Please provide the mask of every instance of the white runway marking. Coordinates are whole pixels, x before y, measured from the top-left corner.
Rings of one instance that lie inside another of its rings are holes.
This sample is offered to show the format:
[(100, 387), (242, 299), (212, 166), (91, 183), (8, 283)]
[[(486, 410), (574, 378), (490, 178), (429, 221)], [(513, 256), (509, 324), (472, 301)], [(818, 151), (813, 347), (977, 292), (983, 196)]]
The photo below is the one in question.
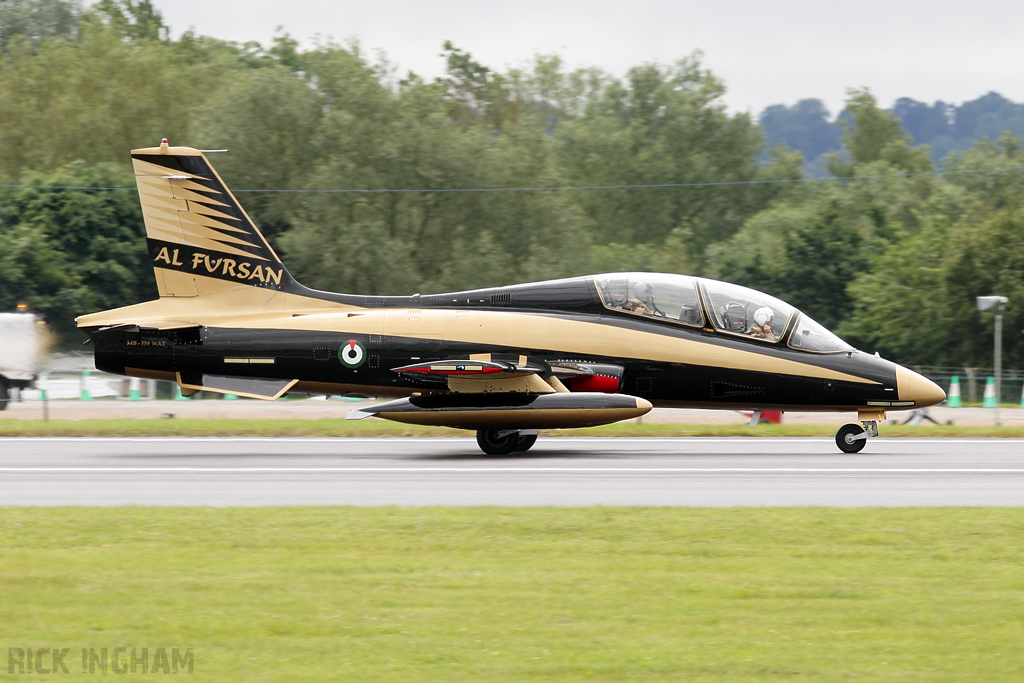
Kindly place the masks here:
[(203, 505), (226, 506), (299, 505), (482, 505), (855, 506), (964, 505), (1024, 506), (1024, 439), (872, 439), (864, 455), (841, 455), (830, 438), (722, 437), (634, 438), (557, 437), (543, 440), (529, 456), (492, 459), (479, 453), (473, 438), (257, 438), (244, 436), (223, 438), (0, 439), (0, 505)]
[(858, 473), (935, 473), (1024, 474), (1024, 468), (822, 468), (800, 467), (185, 467), (169, 466), (165, 467), (0, 467), (0, 473), (78, 473), (160, 473), (169, 472), (192, 473), (371, 473), (470, 473), (479, 474), (502, 473), (570, 473), (577, 474), (600, 473), (811, 473), (822, 474), (837, 473), (841, 474)]
[[(432, 443), (475, 443), (475, 437), (381, 437), (1, 437), (0, 443), (19, 442), (40, 443), (44, 442), (193, 443), (224, 443), (229, 442), (252, 443), (379, 443), (383, 442)], [(689, 444), (730, 443), (834, 443), (833, 437), (763, 437), (745, 436), (723, 437), (621, 437), (611, 436), (589, 437), (565, 437), (543, 435), (543, 445), (594, 443), (685, 443)], [(1024, 444), (1024, 439), (995, 437), (987, 438), (969, 438), (941, 437), (929, 438), (880, 437), (869, 439), (868, 444), (932, 444), (936, 443), (981, 444), (995, 442), (1013, 444)]]

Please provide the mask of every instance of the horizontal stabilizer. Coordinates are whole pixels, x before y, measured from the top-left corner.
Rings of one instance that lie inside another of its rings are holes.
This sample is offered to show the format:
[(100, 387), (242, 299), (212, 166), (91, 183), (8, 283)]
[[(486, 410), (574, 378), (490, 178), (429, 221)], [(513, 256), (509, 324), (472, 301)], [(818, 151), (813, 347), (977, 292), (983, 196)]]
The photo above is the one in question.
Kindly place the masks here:
[(526, 429), (588, 427), (638, 417), (650, 411), (653, 406), (644, 399), (627, 395), (584, 392), (560, 392), (544, 394), (433, 394), (401, 399), (351, 411), (346, 419), (362, 419), (373, 416), (405, 423), (471, 429)]
[(232, 376), (203, 374), (194, 376), (189, 374), (183, 375), (179, 372), (177, 378), (179, 386), (184, 390), (213, 392), (266, 400), (274, 400), (281, 397), (296, 384), (299, 380), (266, 379)]
[(202, 326), (194, 323), (190, 323), (171, 321), (156, 321), (152, 324), (134, 323), (123, 323), (93, 328), (93, 331), (100, 332), (107, 332), (113, 330), (136, 333), (140, 332), (166, 331), (171, 330), (198, 329)]

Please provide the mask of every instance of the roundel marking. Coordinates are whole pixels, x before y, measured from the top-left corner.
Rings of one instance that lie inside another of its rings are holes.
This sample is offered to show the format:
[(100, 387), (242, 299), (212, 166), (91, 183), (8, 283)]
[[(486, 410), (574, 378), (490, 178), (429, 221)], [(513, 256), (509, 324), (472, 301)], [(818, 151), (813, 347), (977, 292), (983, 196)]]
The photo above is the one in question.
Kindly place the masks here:
[(338, 355), (339, 359), (343, 365), (349, 368), (357, 368), (363, 365), (366, 359), (366, 354), (365, 347), (355, 339), (350, 339), (347, 343), (342, 345), (339, 349)]

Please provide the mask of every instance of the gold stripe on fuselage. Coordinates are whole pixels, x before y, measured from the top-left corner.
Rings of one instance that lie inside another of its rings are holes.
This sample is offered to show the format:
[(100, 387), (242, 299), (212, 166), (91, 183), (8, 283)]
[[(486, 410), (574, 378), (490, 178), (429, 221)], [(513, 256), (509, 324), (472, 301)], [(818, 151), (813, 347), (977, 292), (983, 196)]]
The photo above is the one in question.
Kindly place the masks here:
[(528, 349), (544, 350), (576, 356), (587, 355), (692, 365), (827, 379), (878, 385), (876, 381), (815, 365), (717, 344), (592, 322), (543, 315), (479, 310), (476, 315), (466, 319), (464, 311), (441, 309), (417, 309), (416, 315), (407, 315), (407, 309), (385, 309), (381, 310), (361, 310), (358, 315), (327, 313), (285, 318), (254, 319), (241, 324), (209, 322), (212, 326), (336, 332), (340, 334), (380, 334), (411, 339), (430, 338), (471, 345), (476, 344), (521, 350)]
[(159, 327), (183, 323), (235, 329), (266, 329), (384, 335), (415, 339), (442, 339), (449, 342), (503, 347), (518, 352), (529, 349), (545, 350), (572, 356), (593, 356), (642, 360), (788, 375), (878, 385), (876, 381), (815, 365), (731, 347), (711, 341), (700, 341), (594, 322), (570, 319), (552, 315), (484, 310), (447, 309), (366, 309), (285, 292), (245, 286), (202, 276), (161, 269), (168, 276), (194, 277), (201, 289), (214, 290), (212, 295), (175, 298), (170, 297), (79, 317), (79, 328), (130, 323)]

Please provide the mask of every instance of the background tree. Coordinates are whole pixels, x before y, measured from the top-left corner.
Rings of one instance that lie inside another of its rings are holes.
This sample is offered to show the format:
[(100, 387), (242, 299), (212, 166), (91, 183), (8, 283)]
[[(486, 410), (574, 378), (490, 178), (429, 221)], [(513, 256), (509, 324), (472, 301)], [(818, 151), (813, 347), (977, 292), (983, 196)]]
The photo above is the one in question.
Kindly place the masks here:
[(840, 127), (831, 121), (831, 114), (819, 99), (805, 99), (790, 107), (783, 105), (774, 105), (767, 108), (760, 114), (759, 121), (771, 146), (783, 144), (801, 153), (807, 161), (812, 162), (827, 153), (838, 149), (840, 145)]
[(163, 22), (162, 16), (155, 8), (150, 0), (100, 0), (91, 7), (85, 19), (91, 23), (98, 22), (111, 28), (116, 32), (134, 41), (149, 40), (168, 40), (169, 29)]
[(216, 45), (195, 40), (177, 43), (131, 38), (114, 26), (83, 20), (79, 39), (73, 42), (50, 41), (33, 50), (28, 44), (15, 42), (0, 61), (0, 172), (16, 179), (25, 171), (51, 171), (71, 161), (127, 163), (126, 150), (156, 144), (163, 137), (183, 141), (197, 111), (207, 98), (221, 90), (240, 66), (237, 59), (225, 55)]
[(757, 160), (764, 149), (763, 135), (746, 114), (728, 115), (720, 99), (725, 90), (720, 81), (701, 66), (699, 53), (670, 67), (647, 65), (630, 70), (625, 82), (610, 80), (602, 90), (593, 94), (582, 116), (565, 122), (554, 134), (559, 160), (571, 185), (628, 186), (670, 184), (712, 184), (685, 188), (631, 188), (577, 193), (576, 200), (589, 221), (595, 242), (627, 251), (635, 244), (663, 245), (676, 229), (685, 230), (689, 236), (685, 246), (692, 260), (699, 261), (705, 248), (713, 241), (733, 235), (745, 219), (785, 191), (782, 186), (742, 184), (749, 181), (772, 177), (800, 177), (799, 163), (781, 155), (766, 167)]
[(76, 35), (81, 12), (80, 3), (74, 0), (0, 0), (0, 53), (4, 52), (15, 37), (19, 37), (33, 47), (37, 47), (46, 40), (70, 40)]
[(128, 187), (134, 178), (121, 167), (108, 164), (88, 165), (77, 161), (51, 174), (26, 174), (27, 183), (36, 187), (4, 191), (0, 198), (0, 310), (10, 310), (22, 300), (44, 315), (64, 346), (82, 342), (84, 336), (75, 329), (74, 317), (88, 311), (116, 307), (157, 296), (156, 287), (146, 248), (144, 227), (137, 194), (129, 191), (54, 189), (49, 187)]

